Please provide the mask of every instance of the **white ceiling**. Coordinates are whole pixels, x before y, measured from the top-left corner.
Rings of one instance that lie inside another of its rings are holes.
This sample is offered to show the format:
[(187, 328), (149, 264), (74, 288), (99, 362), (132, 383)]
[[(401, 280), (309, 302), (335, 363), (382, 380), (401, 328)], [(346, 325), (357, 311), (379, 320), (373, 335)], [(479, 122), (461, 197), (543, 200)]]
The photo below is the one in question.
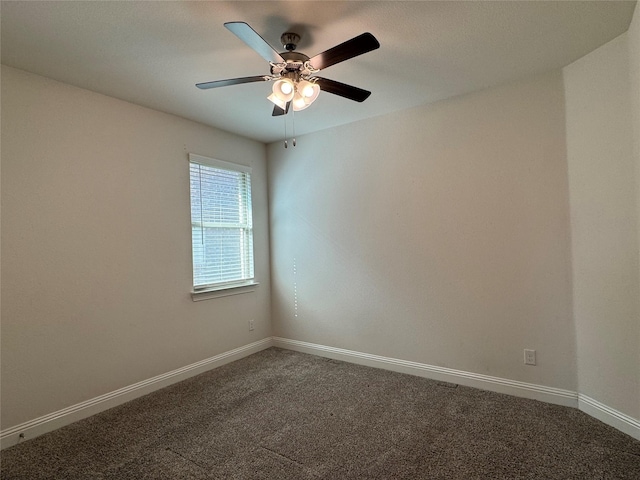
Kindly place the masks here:
[(1, 59), (4, 64), (144, 106), (177, 115), (265, 142), (284, 138), (284, 117), (271, 117), (272, 105), (266, 98), (272, 86), (268, 83), (255, 83), (205, 90), (196, 89), (194, 83), (270, 73), (266, 62), (223, 26), (224, 21), (246, 21), (280, 52), (280, 34), (291, 30), (303, 35), (297, 50), (312, 56), (369, 30), (379, 41), (382, 48), (322, 70), (322, 76), (372, 91), (371, 97), (362, 104), (323, 92), (313, 106), (295, 116), (296, 133), (301, 134), (454, 96), (567, 65), (627, 30), (636, 1), (538, 1), (522, 2), (350, 1), (346, 2), (312, 1), (274, 2), (223, 1), (207, 2), (94, 1), (76, 2), (2, 1), (0, 5), (1, 25)]

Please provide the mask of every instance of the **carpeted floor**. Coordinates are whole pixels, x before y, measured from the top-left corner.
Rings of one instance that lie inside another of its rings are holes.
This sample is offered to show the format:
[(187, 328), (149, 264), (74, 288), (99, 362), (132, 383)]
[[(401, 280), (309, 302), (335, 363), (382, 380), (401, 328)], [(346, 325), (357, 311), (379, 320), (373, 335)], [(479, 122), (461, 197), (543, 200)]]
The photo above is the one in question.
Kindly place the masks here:
[(1, 452), (1, 479), (116, 479), (120, 480), (165, 479), (301, 479), (640, 479), (640, 443), (577, 410), (370, 368), (279, 349), (271, 348)]

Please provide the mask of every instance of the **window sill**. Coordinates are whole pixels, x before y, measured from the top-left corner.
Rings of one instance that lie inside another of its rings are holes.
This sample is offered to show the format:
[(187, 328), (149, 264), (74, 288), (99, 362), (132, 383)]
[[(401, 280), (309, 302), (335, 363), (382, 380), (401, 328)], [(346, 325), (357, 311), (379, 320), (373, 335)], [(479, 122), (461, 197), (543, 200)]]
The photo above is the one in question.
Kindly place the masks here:
[(236, 285), (228, 285), (195, 291), (190, 292), (193, 302), (212, 299), (221, 297), (253, 292), (259, 284), (258, 282), (250, 282)]

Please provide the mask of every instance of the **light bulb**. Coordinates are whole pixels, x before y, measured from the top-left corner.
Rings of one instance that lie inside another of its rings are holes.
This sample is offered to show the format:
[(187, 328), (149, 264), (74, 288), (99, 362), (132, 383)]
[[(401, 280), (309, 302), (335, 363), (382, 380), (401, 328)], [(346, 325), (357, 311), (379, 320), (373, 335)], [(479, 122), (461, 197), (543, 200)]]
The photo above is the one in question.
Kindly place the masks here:
[(280, 85), (280, 90), (286, 95), (290, 94), (293, 90), (293, 89), (292, 85), (288, 82), (283, 82), (281, 86)]

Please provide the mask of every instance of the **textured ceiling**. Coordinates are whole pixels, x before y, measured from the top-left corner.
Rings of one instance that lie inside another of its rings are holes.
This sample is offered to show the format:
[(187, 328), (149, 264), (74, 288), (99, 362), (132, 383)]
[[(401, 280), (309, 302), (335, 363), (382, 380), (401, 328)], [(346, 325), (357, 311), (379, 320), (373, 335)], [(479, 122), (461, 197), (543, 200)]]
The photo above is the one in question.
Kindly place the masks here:
[(284, 137), (284, 117), (271, 117), (272, 105), (266, 98), (272, 86), (268, 83), (254, 83), (201, 91), (194, 83), (237, 77), (269, 74), (268, 64), (222, 25), (227, 21), (245, 21), (280, 51), (279, 35), (288, 30), (303, 35), (297, 50), (312, 56), (368, 30), (379, 40), (382, 48), (323, 70), (322, 76), (372, 91), (371, 97), (361, 104), (323, 92), (313, 106), (295, 116), (296, 133), (301, 134), (435, 101), (561, 67), (568, 64), (626, 31), (632, 18), (635, 2), (602, 1), (458, 2), (413, 1), (287, 2), (190, 2), (108, 1), (74, 2), (2, 1), (0, 5), (1, 25), (1, 59), (4, 64), (266, 142)]

